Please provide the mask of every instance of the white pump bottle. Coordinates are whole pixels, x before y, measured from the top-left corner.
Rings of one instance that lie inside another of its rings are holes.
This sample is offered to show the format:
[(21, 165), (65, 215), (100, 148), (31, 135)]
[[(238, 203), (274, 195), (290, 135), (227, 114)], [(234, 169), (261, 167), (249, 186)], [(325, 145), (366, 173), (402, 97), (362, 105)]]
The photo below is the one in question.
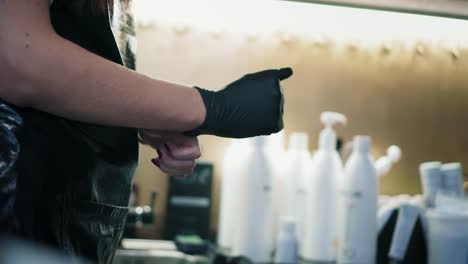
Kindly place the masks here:
[(319, 139), (319, 149), (314, 155), (311, 166), (310, 174), (306, 182), (306, 188), (305, 219), (304, 224), (305, 232), (302, 240), (301, 255), (305, 260), (314, 263), (334, 263), (336, 256), (334, 241), (336, 238), (335, 221), (336, 217), (336, 183), (342, 175), (343, 165), (340, 157), (336, 149), (337, 137), (332, 125), (339, 123), (346, 124), (346, 117), (340, 113), (330, 112), (323, 112), (320, 118), (325, 127), (320, 134)]

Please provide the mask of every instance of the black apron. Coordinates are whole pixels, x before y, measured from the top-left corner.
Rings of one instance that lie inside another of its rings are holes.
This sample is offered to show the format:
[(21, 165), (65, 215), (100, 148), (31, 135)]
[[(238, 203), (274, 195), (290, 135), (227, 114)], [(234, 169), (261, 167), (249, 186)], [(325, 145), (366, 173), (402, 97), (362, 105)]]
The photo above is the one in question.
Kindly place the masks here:
[(14, 218), (15, 193), (17, 180), (16, 175), (12, 170), (18, 158), (20, 149), (19, 143), (16, 134), (22, 125), (22, 119), (16, 111), (10, 106), (4, 102), (0, 102), (0, 230), (13, 224)]
[[(41, 242), (60, 249), (73, 256), (79, 256), (98, 263), (111, 263), (115, 251), (123, 232), (132, 180), (138, 157), (137, 130), (131, 128), (104, 126), (73, 121), (28, 108), (15, 108), (23, 119), (24, 125), (17, 134), (21, 148), (19, 157), (11, 174), (16, 176), (17, 182), (15, 212), (15, 233), (27, 239)], [(112, 15), (108, 10), (115, 5), (108, 3), (106, 10), (101, 12), (87, 9), (98, 1), (86, 0), (56, 0), (51, 7), (51, 20), (54, 28), (59, 35), (100, 56), (117, 63), (132, 66), (132, 58), (122, 56), (111, 28)], [(133, 33), (130, 27), (119, 35), (120, 44), (128, 53), (132, 43), (127, 42), (126, 33)], [(117, 22), (133, 22), (129, 16), (124, 16), (125, 21)], [(130, 5), (129, 1), (122, 1), (120, 7)]]

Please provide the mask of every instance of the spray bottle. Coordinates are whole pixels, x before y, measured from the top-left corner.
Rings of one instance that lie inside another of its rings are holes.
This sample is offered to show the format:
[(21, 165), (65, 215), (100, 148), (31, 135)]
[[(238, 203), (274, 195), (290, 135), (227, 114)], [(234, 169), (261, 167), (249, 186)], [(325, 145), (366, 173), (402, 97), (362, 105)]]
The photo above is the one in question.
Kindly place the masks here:
[(385, 156), (381, 157), (375, 162), (375, 166), (377, 171), (378, 176), (380, 177), (384, 176), (389, 173), (395, 163), (397, 163), (401, 158), (401, 154), (402, 156), (401, 150), (398, 146), (394, 145), (393, 145), (388, 148)]
[(334, 245), (334, 241), (336, 238), (335, 221), (336, 217), (336, 183), (341, 176), (343, 167), (341, 159), (336, 149), (337, 137), (332, 125), (339, 123), (346, 124), (346, 117), (341, 114), (333, 112), (323, 112), (321, 115), (321, 121), (325, 127), (320, 134), (319, 139), (319, 148), (313, 158), (311, 166), (310, 174), (307, 180), (306, 194), (305, 230), (302, 242), (301, 251), (301, 256), (306, 260), (313, 263), (334, 263), (336, 256)]

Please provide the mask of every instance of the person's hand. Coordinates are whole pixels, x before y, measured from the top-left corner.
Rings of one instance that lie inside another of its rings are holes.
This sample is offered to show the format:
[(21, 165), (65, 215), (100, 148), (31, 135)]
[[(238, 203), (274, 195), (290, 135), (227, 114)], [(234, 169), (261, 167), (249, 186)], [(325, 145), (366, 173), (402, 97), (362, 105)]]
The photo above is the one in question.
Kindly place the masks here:
[(190, 137), (175, 133), (163, 133), (156, 131), (141, 129), (139, 130), (140, 138), (140, 142), (150, 146), (156, 150), (158, 154), (158, 158), (152, 159), (153, 164), (160, 168), (163, 172), (171, 176), (181, 177), (185, 177), (191, 174), (195, 166), (196, 159), (200, 158), (201, 154), (199, 143), (197, 137)]
[(264, 135), (268, 135), (279, 132), (283, 129), (283, 114), (284, 100), (280, 85), (280, 81), (287, 79), (293, 74), (291, 68), (285, 68), (277, 70), (268, 70), (246, 75), (240, 79), (228, 85), (222, 90), (217, 92), (205, 90), (199, 87), (195, 87), (200, 93), (206, 109), (206, 116), (202, 125), (191, 131), (186, 132), (185, 135), (196, 136), (203, 134), (208, 134), (225, 137), (236, 138), (243, 138)]

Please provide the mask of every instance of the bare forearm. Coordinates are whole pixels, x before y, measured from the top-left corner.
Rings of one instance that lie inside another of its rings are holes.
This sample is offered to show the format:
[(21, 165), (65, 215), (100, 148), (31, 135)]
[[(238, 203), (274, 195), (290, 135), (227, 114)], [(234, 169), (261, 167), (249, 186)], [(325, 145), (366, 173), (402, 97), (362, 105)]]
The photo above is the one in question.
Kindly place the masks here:
[(0, 98), (18, 105), (34, 108), (68, 118), (93, 123), (175, 131), (189, 130), (199, 125), (204, 120), (205, 110), (202, 99), (196, 90), (163, 81), (154, 80), (99, 57), (60, 37), (53, 30), (49, 16), (49, 0), (16, 0), (14, 1), (0, 1)]
[(183, 86), (149, 78), (99, 57), (55, 35), (34, 38), (35, 42), (20, 47), (24, 49), (14, 60), (21, 62), (16, 65), (18, 76), (22, 79), (19, 83), (23, 89), (29, 90), (26, 105), (41, 110), (72, 119), (88, 122), (112, 125), (175, 131), (184, 131), (194, 128), (203, 121), (204, 111), (203, 103), (197, 91)]

